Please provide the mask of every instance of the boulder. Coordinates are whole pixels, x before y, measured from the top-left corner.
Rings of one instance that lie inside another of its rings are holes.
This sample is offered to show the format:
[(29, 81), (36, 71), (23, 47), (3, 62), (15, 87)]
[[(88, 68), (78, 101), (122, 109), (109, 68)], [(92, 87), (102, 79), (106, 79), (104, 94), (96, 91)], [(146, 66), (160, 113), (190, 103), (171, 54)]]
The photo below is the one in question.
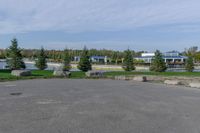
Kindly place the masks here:
[(200, 88), (200, 82), (191, 82), (193, 83), (189, 83), (189, 87), (196, 88)]
[(86, 75), (86, 77), (92, 77), (97, 78), (104, 77), (104, 72), (100, 71), (89, 71), (85, 73)]
[(147, 77), (145, 76), (136, 76), (132, 79), (135, 81), (143, 82), (147, 82)]
[(12, 70), (11, 75), (20, 77), (23, 76), (31, 76), (31, 71), (29, 70)]
[(165, 80), (164, 83), (170, 85), (181, 85), (181, 81), (177, 80)]
[(54, 70), (53, 75), (57, 77), (70, 77), (71, 76), (71, 72), (60, 70)]
[(115, 76), (115, 80), (126, 80), (127, 79), (126, 76)]

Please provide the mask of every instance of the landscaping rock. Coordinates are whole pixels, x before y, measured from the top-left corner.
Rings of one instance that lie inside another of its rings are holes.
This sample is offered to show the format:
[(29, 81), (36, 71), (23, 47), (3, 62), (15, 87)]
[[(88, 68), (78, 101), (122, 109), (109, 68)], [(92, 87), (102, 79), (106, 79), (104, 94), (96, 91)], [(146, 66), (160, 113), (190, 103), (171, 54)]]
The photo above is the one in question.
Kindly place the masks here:
[(104, 72), (100, 71), (89, 71), (85, 73), (87, 77), (90, 77), (99, 78), (104, 76)]
[(126, 76), (115, 76), (115, 80), (126, 80), (127, 79)]
[(165, 80), (164, 83), (170, 85), (181, 85), (181, 81), (177, 80)]
[(31, 71), (29, 70), (12, 70), (11, 75), (20, 77), (23, 76), (31, 76)]
[(200, 88), (200, 82), (191, 82), (193, 83), (189, 83), (189, 86), (193, 88)]
[(53, 75), (59, 77), (70, 77), (71, 76), (71, 72), (60, 70), (54, 70), (54, 71)]
[(145, 76), (136, 76), (132, 79), (135, 81), (143, 82), (147, 82), (147, 77)]

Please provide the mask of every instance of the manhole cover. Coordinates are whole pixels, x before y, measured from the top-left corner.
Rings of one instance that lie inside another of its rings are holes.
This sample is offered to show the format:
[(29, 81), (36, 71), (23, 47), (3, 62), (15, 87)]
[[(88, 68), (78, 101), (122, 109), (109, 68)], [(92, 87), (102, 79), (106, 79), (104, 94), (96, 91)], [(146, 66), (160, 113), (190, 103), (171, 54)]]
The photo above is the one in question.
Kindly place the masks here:
[(17, 96), (22, 95), (22, 93), (21, 92), (17, 92), (15, 93), (10, 93), (10, 95)]

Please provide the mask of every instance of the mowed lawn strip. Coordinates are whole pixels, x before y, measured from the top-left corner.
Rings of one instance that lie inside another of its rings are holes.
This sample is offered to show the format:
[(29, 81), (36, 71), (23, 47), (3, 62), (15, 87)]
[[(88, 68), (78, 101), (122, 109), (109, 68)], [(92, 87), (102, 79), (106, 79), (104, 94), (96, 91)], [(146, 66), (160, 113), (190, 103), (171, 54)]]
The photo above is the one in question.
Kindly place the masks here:
[[(160, 73), (156, 72), (130, 72), (120, 71), (116, 71), (114, 72), (106, 72), (104, 76), (109, 78), (110, 77), (126, 75), (125, 76), (143, 75), (163, 76), (175, 76), (192, 77), (200, 77), (200, 72), (164, 72)], [(29, 79), (46, 78), (56, 78), (53, 75), (53, 71), (49, 70), (32, 70), (32, 76), (20, 77), (12, 76), (10, 70), (0, 70), (0, 81), (8, 81), (24, 79)], [(69, 78), (76, 79), (86, 78), (85, 73), (86, 72), (77, 71), (73, 71), (75, 72), (71, 72), (71, 77)]]
[(113, 72), (109, 72), (105, 73), (105, 76), (110, 77), (125, 75), (125, 76), (138, 75), (146, 75), (161, 76), (179, 76), (194, 77), (200, 77), (200, 72), (130, 72), (120, 71), (117, 71)]
[[(49, 70), (32, 70), (32, 76), (19, 77), (13, 76), (11, 75), (11, 71), (9, 70), (0, 70), (0, 81), (10, 81), (15, 80), (26, 79), (30, 79), (45, 78), (56, 78), (53, 75), (53, 71)], [(71, 73), (71, 78), (85, 78), (85, 73), (83, 72), (71, 72), (72, 74)]]

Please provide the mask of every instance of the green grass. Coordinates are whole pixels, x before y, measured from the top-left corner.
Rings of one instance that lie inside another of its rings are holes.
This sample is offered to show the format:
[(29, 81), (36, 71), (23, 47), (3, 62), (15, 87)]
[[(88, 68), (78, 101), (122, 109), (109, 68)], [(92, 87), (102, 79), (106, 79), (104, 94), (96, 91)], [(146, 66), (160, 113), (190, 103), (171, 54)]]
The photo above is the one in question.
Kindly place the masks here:
[(119, 71), (117, 72), (107, 72), (105, 75), (109, 77), (124, 75), (126, 76), (137, 75), (148, 75), (163, 76), (179, 76), (194, 77), (200, 77), (200, 72), (160, 72), (162, 73), (156, 72), (129, 72)]
[[(105, 77), (111, 77), (123, 75), (127, 76), (138, 75), (152, 75), (157, 76), (178, 76), (195, 77), (200, 77), (200, 72), (164, 72), (160, 73), (154, 72), (128, 72), (120, 71), (116, 71), (114, 72), (109, 72), (105, 73)], [(0, 81), (10, 81), (14, 80), (29, 79), (47, 78), (57, 78), (53, 76), (53, 71), (45, 70), (33, 70), (32, 72), (32, 76), (20, 77), (12, 76), (10, 70), (0, 70)], [(71, 72), (71, 76), (70, 78), (74, 79), (78, 79), (85, 78), (85, 73), (83, 72), (79, 72), (75, 71), (77, 72)]]
[(54, 71), (49, 71), (43, 70), (45, 71), (37, 70), (32, 71), (32, 76), (19, 77), (13, 76), (11, 75), (11, 71), (9, 70), (0, 70), (0, 81), (9, 81), (16, 80), (25, 79), (29, 79), (44, 78), (50, 78), (54, 76), (52, 76), (53, 72)]
[(13, 80), (17, 78), (15, 77), (10, 74), (10, 70), (0, 70), (0, 81), (7, 80), (9, 80), (7, 79)]
[(53, 77), (52, 74), (53, 76), (53, 71), (47, 70), (33, 70), (32, 72), (32, 76), (35, 77), (45, 77), (43, 78)]
[[(45, 78), (57, 78), (53, 76), (53, 71), (47, 70), (33, 70), (32, 72), (32, 76), (19, 77), (13, 76), (11, 75), (11, 71), (9, 70), (0, 70), (0, 81), (10, 81), (14, 80), (29, 79)], [(69, 78), (85, 78), (85, 73), (83, 72), (71, 72), (71, 77)]]
[(71, 77), (70, 78), (76, 79), (85, 78), (85, 72), (77, 71), (73, 72), (71, 72)]

